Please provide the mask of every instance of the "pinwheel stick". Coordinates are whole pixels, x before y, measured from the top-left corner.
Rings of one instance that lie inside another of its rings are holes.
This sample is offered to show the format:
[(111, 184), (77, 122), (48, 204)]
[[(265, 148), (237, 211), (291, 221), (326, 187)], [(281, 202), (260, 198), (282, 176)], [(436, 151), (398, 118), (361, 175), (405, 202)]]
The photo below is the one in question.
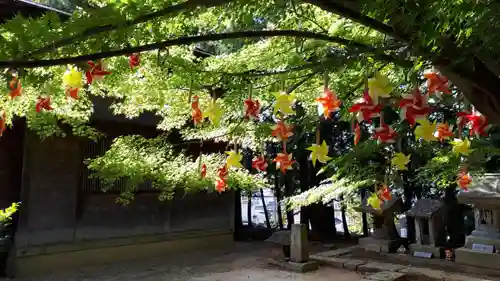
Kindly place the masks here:
[(320, 141), (321, 137), (320, 132), (320, 123), (318, 122), (316, 129), (316, 144), (319, 145), (320, 145)]

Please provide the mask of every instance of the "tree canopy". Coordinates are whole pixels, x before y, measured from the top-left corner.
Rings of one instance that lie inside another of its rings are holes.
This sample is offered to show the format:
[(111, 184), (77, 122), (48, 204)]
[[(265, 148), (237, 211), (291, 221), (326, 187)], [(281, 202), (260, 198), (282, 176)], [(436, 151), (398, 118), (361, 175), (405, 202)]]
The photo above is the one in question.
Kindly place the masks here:
[[(249, 1), (199, 0), (177, 1), (91, 0), (84, 4), (78, 3), (70, 19), (62, 21), (57, 14), (50, 12), (39, 18), (16, 17), (0, 26), (0, 67), (6, 69), (2, 81), (8, 87), (0, 103), (7, 125), (16, 117), (24, 117), (29, 127), (43, 137), (67, 134), (60, 124), (69, 124), (74, 135), (96, 139), (102, 134), (90, 122), (93, 111), (92, 96), (112, 98), (114, 114), (134, 118), (145, 112), (152, 112), (161, 118), (157, 128), (166, 132), (178, 129), (184, 141), (216, 140), (234, 143), (233, 152), (239, 147), (250, 148), (283, 167), (287, 159), (293, 164), (295, 155), (310, 150), (338, 180), (356, 182), (369, 178), (376, 182), (387, 182), (387, 177), (394, 179), (400, 174), (390, 159), (411, 155), (428, 155), (433, 160), (417, 164), (425, 169), (418, 175), (427, 180), (443, 173), (443, 186), (455, 182), (458, 166), (467, 164), (467, 171), (482, 165), (497, 151), (474, 133), (482, 134), (487, 118), (473, 110), (472, 105), (495, 123), (500, 122), (500, 99), (496, 93), (498, 82), (498, 35), (494, 32), (499, 22), (499, 4), (492, 1), (338, 1), (307, 0), (303, 1)], [(149, 180), (170, 190), (183, 184), (189, 189), (198, 189), (214, 181), (228, 179), (215, 171), (225, 160), (203, 157), (197, 160), (168, 154), (169, 147), (161, 136), (153, 141), (136, 136), (119, 138), (108, 153), (90, 163), (100, 176), (112, 180), (122, 177), (133, 178), (132, 183)], [(322, 145), (318, 121), (352, 122), (354, 128), (349, 134), (363, 139), (355, 149), (351, 141), (345, 143), (345, 153), (329, 162), (334, 153), (331, 141)], [(363, 118), (357, 128), (349, 110), (363, 95), (364, 88), (368, 89), (372, 101), (381, 105), (380, 114)], [(409, 107), (402, 105), (405, 99), (413, 106), (422, 99), (434, 109), (412, 115), (426, 119), (415, 126), (407, 115), (401, 121), (393, 116)], [(229, 171), (229, 181), (233, 186), (246, 187), (265, 184), (262, 178)], [(446, 138), (457, 141), (441, 143), (434, 138), (437, 120), (443, 126), (457, 121), (456, 112), (464, 112), (459, 126), (442, 128), (452, 133)], [(318, 118), (318, 98), (338, 99), (342, 104)], [(398, 133), (390, 141), (379, 136), (386, 123)], [(376, 168), (353, 174), (352, 165), (358, 165), (357, 171), (367, 163), (378, 163)], [(258, 118), (245, 118), (249, 108), (254, 106), (258, 100)], [(281, 137), (288, 124), (294, 124), (294, 137)], [(277, 143), (279, 151), (270, 152), (262, 147), (269, 142)], [(206, 159), (209, 178), (197, 177), (204, 163)], [(385, 159), (377, 162), (365, 158), (375, 154)], [(287, 107), (286, 98), (293, 104), (290, 114), (283, 114)], [(473, 138), (464, 137), (470, 130), (460, 128), (470, 124)], [(406, 96), (419, 86), (423, 94)], [(433, 66), (438, 70), (424, 76), (424, 72)], [(195, 173), (186, 171), (187, 167), (198, 167)], [(455, 86), (448, 89), (447, 76)], [(419, 163), (418, 158), (411, 156), (411, 163)], [(466, 150), (470, 143), (474, 152)]]

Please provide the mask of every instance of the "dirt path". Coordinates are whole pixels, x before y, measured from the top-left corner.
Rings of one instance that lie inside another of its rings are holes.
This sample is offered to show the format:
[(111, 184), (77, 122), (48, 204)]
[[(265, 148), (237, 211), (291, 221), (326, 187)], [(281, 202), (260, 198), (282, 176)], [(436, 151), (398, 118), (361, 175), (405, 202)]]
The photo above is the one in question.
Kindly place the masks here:
[(330, 268), (321, 268), (317, 271), (305, 274), (293, 273), (267, 267), (267, 259), (280, 251), (263, 243), (237, 243), (229, 248), (216, 250), (204, 250), (179, 255), (135, 262), (110, 264), (102, 266), (81, 268), (70, 272), (48, 275), (43, 277), (31, 279), (15, 279), (25, 281), (119, 281), (244, 281), (260, 281), (264, 280), (275, 281), (289, 280), (306, 281), (312, 280), (317, 281), (335, 280), (340, 281), (355, 281), (361, 279), (357, 273)]

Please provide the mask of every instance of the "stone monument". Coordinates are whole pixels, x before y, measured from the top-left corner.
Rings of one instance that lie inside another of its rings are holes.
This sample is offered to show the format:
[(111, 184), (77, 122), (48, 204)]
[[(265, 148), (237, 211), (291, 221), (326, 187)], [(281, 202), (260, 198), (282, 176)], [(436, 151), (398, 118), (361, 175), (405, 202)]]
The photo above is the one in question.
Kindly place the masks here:
[(358, 240), (359, 245), (367, 251), (384, 252), (396, 252), (401, 243), (401, 239), (394, 223), (394, 214), (403, 211), (403, 203), (401, 198), (393, 196), (391, 200), (384, 201), (381, 205), (381, 209), (378, 210), (367, 204), (368, 197), (364, 198), (361, 206), (355, 209), (361, 212), (372, 214), (373, 218), (373, 232), (371, 237), (365, 237)]
[(438, 241), (438, 237), (445, 237), (437, 234), (443, 233), (445, 229), (443, 221), (443, 204), (440, 200), (424, 199), (419, 199), (416, 203), (406, 214), (414, 219), (416, 235), (416, 243), (410, 244), (409, 246), (414, 256), (429, 258), (436, 257), (441, 258), (442, 247), (445, 241)]
[(500, 254), (497, 253), (497, 249), (500, 248), (500, 174), (487, 174), (476, 182), (473, 183), (468, 191), (461, 191), (457, 196), (459, 202), (463, 204), (472, 204), (474, 209), (475, 225), (475, 230), (466, 239), (466, 243), (464, 247), (456, 249), (455, 254), (455, 262), (475, 266), (497, 269), (500, 269)]
[[(315, 261), (309, 260), (309, 247), (307, 227), (305, 224), (293, 224), (291, 229), (290, 236), (290, 258), (283, 260), (272, 260), (269, 262), (271, 265), (278, 266), (291, 271), (298, 272), (306, 272), (315, 270), (318, 268), (318, 264)], [(269, 242), (275, 242), (269, 239), (268, 239)]]

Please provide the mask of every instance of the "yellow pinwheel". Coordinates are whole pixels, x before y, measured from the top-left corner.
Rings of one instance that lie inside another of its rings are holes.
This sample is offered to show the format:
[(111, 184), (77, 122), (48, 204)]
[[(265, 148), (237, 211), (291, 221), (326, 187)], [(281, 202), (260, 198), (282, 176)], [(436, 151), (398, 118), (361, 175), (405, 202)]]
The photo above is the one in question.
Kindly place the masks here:
[(206, 117), (208, 117), (211, 122), (214, 126), (219, 126), (220, 124), (220, 119), (222, 115), (222, 112), (219, 105), (217, 104), (215, 100), (212, 100), (209, 105), (207, 109), (204, 111), (203, 115), (204, 119)]
[(274, 106), (274, 110), (273, 113), (276, 114), (277, 112), (281, 112), (281, 113), (286, 115), (295, 113), (292, 107), (295, 101), (295, 96), (292, 94), (288, 94), (284, 92), (282, 92), (274, 94), (276, 99)]
[(368, 206), (370, 206), (374, 209), (376, 210), (380, 210), (381, 208), (381, 201), (379, 197), (378, 197), (376, 193), (372, 193), (372, 194), (369, 198), (368, 196), (367, 202)]
[(242, 166), (241, 162), (242, 158), (242, 154), (235, 151), (227, 151), (225, 152), (228, 156), (226, 160), (226, 164), (227, 168), (235, 167), (237, 168), (241, 168)]
[(378, 73), (376, 73), (373, 78), (368, 79), (368, 88), (370, 97), (371, 97), (374, 104), (378, 104), (378, 101), (379, 97), (386, 98), (390, 97), (390, 93), (391, 93), (393, 89), (387, 76), (382, 75)]
[(467, 156), (472, 152), (473, 152), (473, 149), (470, 148), (470, 144), (471, 146), (469, 139), (465, 138), (467, 139), (461, 140), (463, 139), (456, 139), (450, 142), (453, 146), (452, 151), (458, 155), (462, 155)]
[(399, 153), (395, 153), (395, 154), (391, 161), (392, 166), (396, 167), (398, 171), (399, 170), (408, 170), (407, 166), (410, 161), (410, 159), (411, 155), (406, 155), (402, 153), (398, 152)]
[(426, 141), (436, 141), (437, 139), (434, 134), (437, 125), (436, 121), (432, 123), (429, 120), (425, 119), (421, 119), (416, 121), (419, 125), (415, 130), (414, 132), (416, 139), (422, 139)]
[(315, 165), (317, 160), (318, 161), (322, 163), (325, 163), (331, 159), (328, 155), (329, 148), (324, 139), (321, 145), (315, 144), (308, 148), (306, 149), (312, 152), (311, 155), (311, 160), (314, 167)]
[(83, 87), (83, 83), (82, 80), (83, 76), (82, 72), (78, 71), (76, 67), (70, 66), (68, 70), (64, 73), (62, 78), (64, 86), (71, 88), (77, 89)]

